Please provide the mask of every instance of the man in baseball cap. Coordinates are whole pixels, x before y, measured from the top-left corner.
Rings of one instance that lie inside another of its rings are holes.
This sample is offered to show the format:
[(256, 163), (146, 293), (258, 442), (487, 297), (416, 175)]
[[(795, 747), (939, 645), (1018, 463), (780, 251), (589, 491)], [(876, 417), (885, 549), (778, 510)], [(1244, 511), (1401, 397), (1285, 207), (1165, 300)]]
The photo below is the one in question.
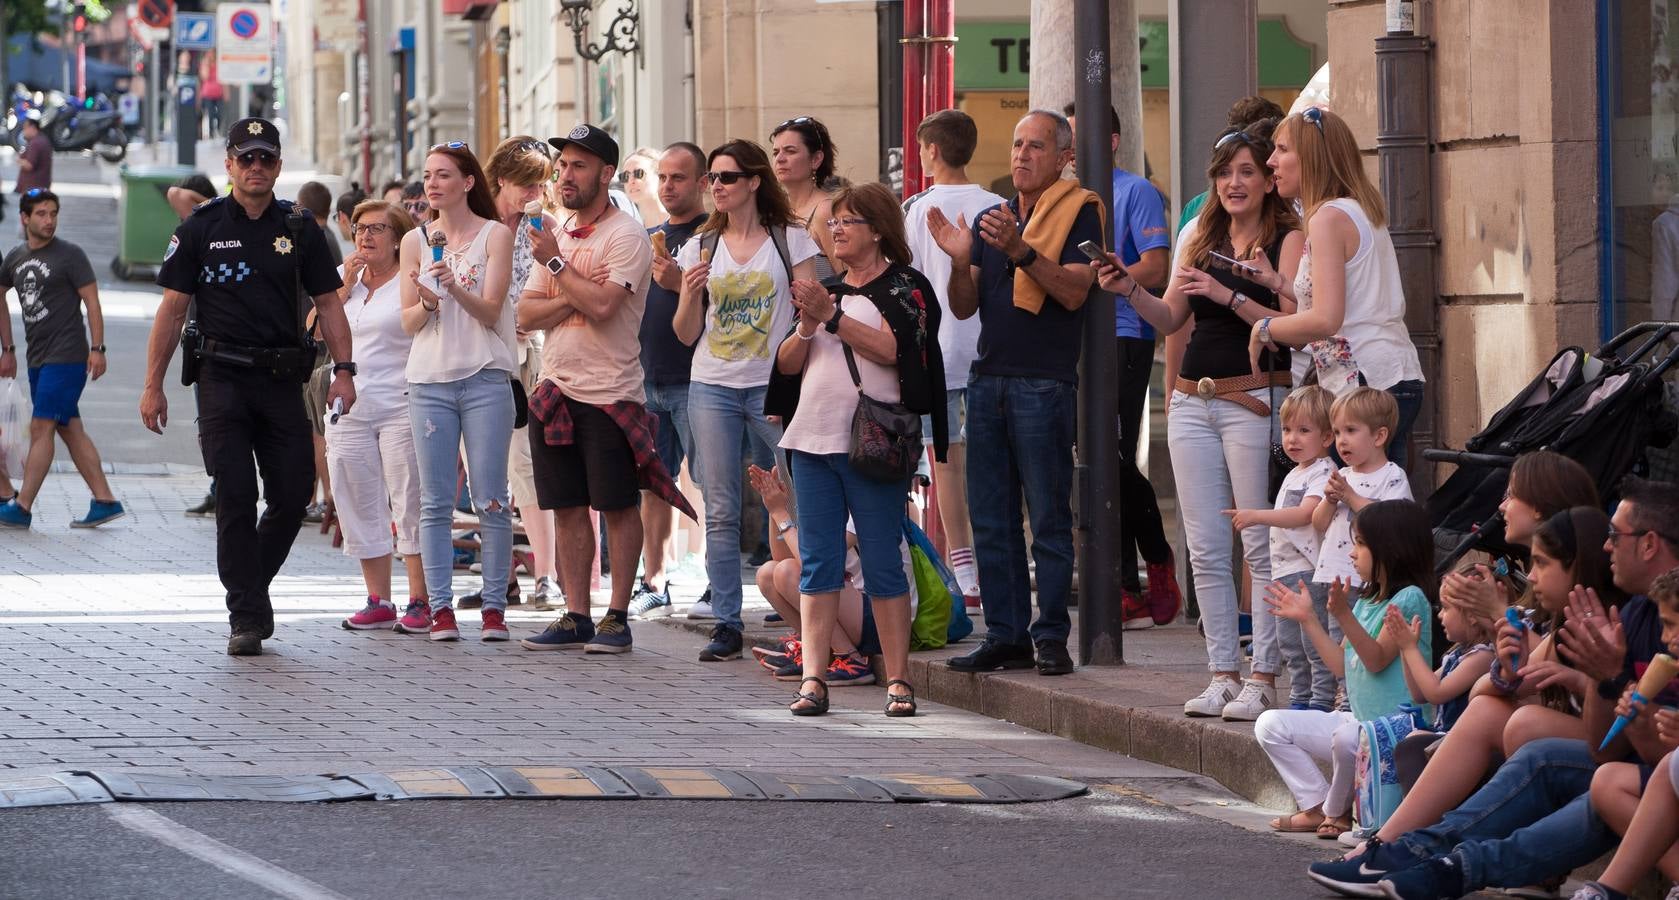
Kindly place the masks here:
[(619, 163), (619, 147), (616, 141), (604, 131), (589, 124), (578, 124), (566, 136), (549, 138), (549, 143), (560, 151), (574, 145), (598, 157), (607, 165), (616, 168)]
[(227, 134), (227, 149), (234, 156), (253, 151), (265, 151), (277, 156), (281, 153), (279, 132), (272, 122), (259, 117), (252, 117), (239, 120), (232, 125)]

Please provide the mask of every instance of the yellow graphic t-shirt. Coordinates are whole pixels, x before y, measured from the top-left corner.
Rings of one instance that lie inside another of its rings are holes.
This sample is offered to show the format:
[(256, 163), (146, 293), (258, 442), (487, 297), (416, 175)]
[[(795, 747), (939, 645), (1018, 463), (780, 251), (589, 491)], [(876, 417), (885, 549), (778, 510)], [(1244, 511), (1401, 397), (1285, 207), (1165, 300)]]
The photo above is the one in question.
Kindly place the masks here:
[[(692, 360), (691, 379), (696, 382), (740, 389), (760, 387), (768, 383), (776, 350), (792, 326), (794, 311), (787, 271), (771, 240), (766, 237), (747, 260), (737, 260), (720, 239), (711, 256), (708, 283), (709, 305), (705, 311), (703, 331)], [(786, 231), (790, 262), (795, 266), (819, 253), (819, 248), (804, 229), (790, 226)], [(696, 235), (678, 252), (678, 263), (686, 270), (698, 264), (702, 236)]]
[(711, 304), (704, 336), (708, 351), (719, 360), (730, 361), (765, 360), (769, 358), (772, 320), (774, 316), (777, 293), (773, 277), (766, 271), (739, 270), (710, 278), (708, 282)]

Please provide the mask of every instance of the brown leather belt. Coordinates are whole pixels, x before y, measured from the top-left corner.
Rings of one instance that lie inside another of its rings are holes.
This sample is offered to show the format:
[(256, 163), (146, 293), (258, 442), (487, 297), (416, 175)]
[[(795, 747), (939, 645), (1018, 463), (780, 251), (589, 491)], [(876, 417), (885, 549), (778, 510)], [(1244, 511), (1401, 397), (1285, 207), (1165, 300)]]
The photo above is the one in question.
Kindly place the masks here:
[(1286, 388), (1292, 386), (1292, 374), (1288, 370), (1257, 375), (1237, 376), (1219, 379), (1204, 377), (1194, 381), (1179, 376), (1175, 383), (1175, 390), (1206, 400), (1221, 398), (1234, 402), (1260, 416), (1270, 416), (1271, 406), (1247, 393), (1254, 390), (1282, 387)]

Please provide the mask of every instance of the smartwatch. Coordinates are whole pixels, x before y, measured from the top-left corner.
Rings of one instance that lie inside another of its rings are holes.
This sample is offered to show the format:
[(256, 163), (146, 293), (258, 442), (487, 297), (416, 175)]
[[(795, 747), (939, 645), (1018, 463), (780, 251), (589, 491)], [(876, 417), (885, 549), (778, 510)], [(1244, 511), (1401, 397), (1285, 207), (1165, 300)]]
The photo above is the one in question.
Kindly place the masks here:
[(1017, 261), (1011, 260), (1012, 264), (1017, 268), (1027, 268), (1038, 259), (1039, 255), (1036, 249), (1029, 246), (1027, 254)]
[(824, 326), (827, 332), (831, 334), (837, 334), (840, 320), (844, 314), (843, 309), (836, 307), (835, 313)]
[(356, 363), (350, 361), (336, 362), (332, 369), (334, 375), (340, 372), (344, 372), (348, 374), (353, 378), (357, 375), (357, 367)]
[(557, 255), (546, 261), (546, 267), (553, 275), (558, 276), (567, 267), (567, 263), (562, 256)]
[(1597, 683), (1597, 693), (1603, 700), (1614, 701), (1619, 699), (1629, 681), (1623, 674), (1622, 676), (1602, 680)]
[(104, 355), (107, 351), (106, 345), (102, 344), (90, 346), (90, 352), (96, 352)]

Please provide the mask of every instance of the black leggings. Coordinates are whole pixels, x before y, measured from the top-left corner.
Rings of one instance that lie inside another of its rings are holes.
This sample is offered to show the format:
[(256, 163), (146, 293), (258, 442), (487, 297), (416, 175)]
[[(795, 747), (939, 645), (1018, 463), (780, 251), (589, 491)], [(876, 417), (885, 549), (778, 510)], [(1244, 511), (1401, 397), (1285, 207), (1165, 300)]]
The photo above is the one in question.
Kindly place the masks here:
[(1118, 399), (1120, 438), (1120, 466), (1123, 585), (1128, 590), (1139, 591), (1142, 584), (1137, 572), (1137, 557), (1139, 552), (1148, 563), (1167, 563), (1171, 557), (1154, 489), (1136, 465), (1137, 450), (1153, 364), (1155, 342), (1150, 339), (1116, 337), (1116, 347), (1119, 363)]

